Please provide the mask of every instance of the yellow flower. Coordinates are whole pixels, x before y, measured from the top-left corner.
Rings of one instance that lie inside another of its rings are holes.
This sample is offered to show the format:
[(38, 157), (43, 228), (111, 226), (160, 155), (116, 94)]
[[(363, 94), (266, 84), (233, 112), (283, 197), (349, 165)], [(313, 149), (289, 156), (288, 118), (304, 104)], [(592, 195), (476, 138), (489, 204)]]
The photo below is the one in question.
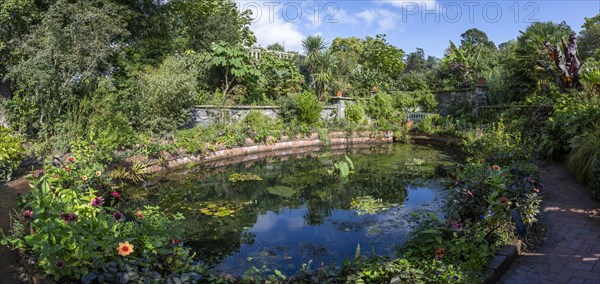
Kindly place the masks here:
[(100, 177), (102, 173), (100, 172), (102, 171), (96, 171), (95, 175), (98, 177)]
[(117, 248), (118, 252), (118, 254), (122, 256), (126, 256), (132, 253), (134, 250), (133, 251), (134, 246), (127, 241), (123, 242), (125, 243), (119, 243), (119, 247)]
[(81, 177), (83, 181), (87, 181), (88, 177), (85, 175)]

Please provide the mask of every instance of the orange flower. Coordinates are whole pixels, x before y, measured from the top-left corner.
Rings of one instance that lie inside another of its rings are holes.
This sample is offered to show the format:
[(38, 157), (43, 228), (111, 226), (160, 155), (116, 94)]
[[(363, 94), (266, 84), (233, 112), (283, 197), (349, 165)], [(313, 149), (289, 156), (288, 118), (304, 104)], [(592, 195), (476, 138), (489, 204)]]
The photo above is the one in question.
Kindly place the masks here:
[(85, 175), (81, 177), (83, 181), (87, 181), (88, 177)]
[(443, 248), (437, 248), (435, 252), (435, 256), (436, 260), (440, 260), (444, 258), (445, 254), (445, 249)]
[(126, 256), (132, 253), (134, 250), (133, 251), (134, 246), (127, 241), (123, 242), (125, 243), (119, 243), (119, 247), (117, 248), (118, 254), (122, 256)]
[(136, 214), (136, 216), (140, 219), (144, 219), (144, 217), (141, 211), (137, 211)]
[(96, 171), (95, 175), (97, 176), (95, 177), (100, 177), (102, 173), (100, 172), (102, 171)]
[(492, 169), (496, 171), (500, 171), (501, 169), (501, 167), (497, 165), (493, 165), (492, 168)]

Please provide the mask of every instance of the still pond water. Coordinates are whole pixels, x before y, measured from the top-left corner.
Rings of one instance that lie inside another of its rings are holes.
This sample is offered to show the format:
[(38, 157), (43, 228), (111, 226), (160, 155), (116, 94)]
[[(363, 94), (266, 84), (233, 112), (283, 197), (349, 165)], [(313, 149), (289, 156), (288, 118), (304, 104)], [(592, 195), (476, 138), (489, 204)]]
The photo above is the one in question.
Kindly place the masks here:
[[(343, 260), (354, 258), (358, 244), (364, 257), (372, 254), (393, 256), (397, 248), (402, 246), (414, 226), (415, 212), (433, 212), (441, 216), (446, 194), (442, 180), (436, 173), (437, 168), (453, 164), (454, 160), (450, 155), (426, 146), (390, 144), (367, 148), (330, 151), (268, 159), (216, 168), (206, 165), (167, 173), (154, 185), (134, 189), (134, 207), (146, 204), (158, 205), (168, 212), (180, 212), (185, 215), (186, 245), (192, 247), (202, 261), (212, 266), (216, 272), (238, 275), (253, 266), (259, 267), (265, 265), (289, 275), (297, 273), (302, 264), (312, 261), (313, 265), (340, 264)], [(346, 161), (345, 154), (350, 158), (355, 170), (345, 177), (329, 173), (335, 163)]]

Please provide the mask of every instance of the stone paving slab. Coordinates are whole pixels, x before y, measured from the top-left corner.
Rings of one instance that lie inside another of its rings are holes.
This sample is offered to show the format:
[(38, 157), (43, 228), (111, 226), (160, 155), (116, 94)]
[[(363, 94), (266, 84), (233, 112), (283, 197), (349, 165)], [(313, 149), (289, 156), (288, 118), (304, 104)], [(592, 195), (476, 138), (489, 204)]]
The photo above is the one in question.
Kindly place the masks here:
[(541, 166), (540, 174), (545, 184), (541, 217), (547, 226), (546, 242), (535, 252), (527, 252), (519, 256), (499, 282), (504, 284), (521, 283), (589, 283), (600, 284), (600, 202), (593, 200), (590, 196), (589, 190), (577, 183), (564, 167), (557, 163), (547, 162)]

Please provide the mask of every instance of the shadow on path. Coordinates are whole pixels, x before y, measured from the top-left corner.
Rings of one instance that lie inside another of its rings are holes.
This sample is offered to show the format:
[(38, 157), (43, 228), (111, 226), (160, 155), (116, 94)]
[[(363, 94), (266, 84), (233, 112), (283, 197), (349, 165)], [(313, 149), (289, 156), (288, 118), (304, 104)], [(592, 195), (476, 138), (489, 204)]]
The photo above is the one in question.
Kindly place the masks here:
[[(0, 184), (0, 227), (4, 234), (9, 234), (10, 226), (10, 214), (14, 213), (17, 203), (17, 198), (18, 194), (23, 194), (29, 190), (28, 182), (23, 178), (7, 183)], [(5, 284), (21, 283), (18, 279), (18, 274), (16, 270), (19, 266), (20, 257), (16, 252), (10, 250), (6, 247), (0, 245), (0, 283)]]
[(554, 162), (547, 162), (542, 165), (540, 174), (545, 186), (542, 207), (542, 219), (547, 226), (547, 234), (545, 243), (536, 251), (524, 253), (513, 263), (511, 267), (499, 282), (508, 284), (517, 283), (581, 283), (600, 284), (600, 202), (592, 199), (588, 189), (578, 184), (563, 166)]

